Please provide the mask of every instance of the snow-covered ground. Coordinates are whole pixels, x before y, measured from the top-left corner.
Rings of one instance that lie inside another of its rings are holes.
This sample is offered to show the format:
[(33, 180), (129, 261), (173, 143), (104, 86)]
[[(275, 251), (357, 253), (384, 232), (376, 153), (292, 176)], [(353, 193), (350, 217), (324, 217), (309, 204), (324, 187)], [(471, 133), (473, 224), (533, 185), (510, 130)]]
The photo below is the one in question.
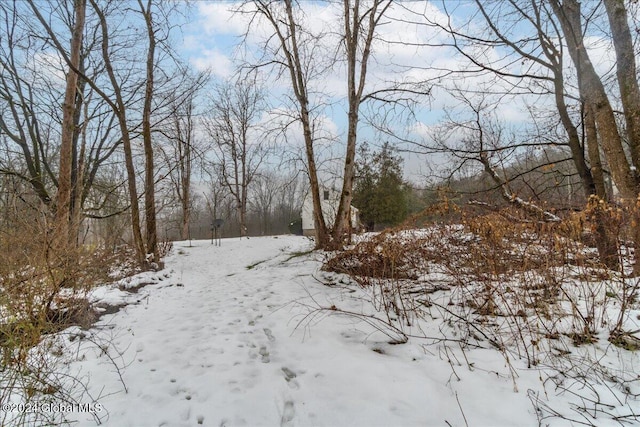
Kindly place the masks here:
[[(73, 328), (63, 334), (74, 360), (67, 366), (70, 374), (87, 379), (89, 394), (100, 403), (99, 421), (106, 426), (360, 426), (534, 426), (540, 424), (531, 398), (572, 415), (580, 398), (545, 385), (540, 372), (514, 360), (510, 362), (496, 349), (455, 350), (455, 346), (427, 345), (424, 340), (409, 340), (407, 344), (391, 345), (388, 338), (362, 319), (337, 314), (331, 310), (315, 311), (318, 306), (361, 312), (372, 310), (360, 289), (352, 286), (328, 286), (322, 283), (321, 253), (300, 254), (313, 246), (307, 238), (294, 236), (223, 240), (219, 248), (208, 241), (176, 242), (162, 272), (141, 274), (125, 282), (96, 290), (92, 298), (111, 303), (130, 302), (117, 313), (104, 315), (89, 332)], [(96, 419), (87, 413), (74, 413), (67, 418), (79, 426), (96, 425)], [(637, 355), (611, 363), (624, 363), (626, 370), (639, 368)], [(542, 425), (570, 425), (568, 421), (558, 417), (543, 420)], [(133, 293), (120, 289), (148, 283)], [(621, 425), (609, 418), (598, 425)], [(637, 402), (630, 406), (640, 412)]]

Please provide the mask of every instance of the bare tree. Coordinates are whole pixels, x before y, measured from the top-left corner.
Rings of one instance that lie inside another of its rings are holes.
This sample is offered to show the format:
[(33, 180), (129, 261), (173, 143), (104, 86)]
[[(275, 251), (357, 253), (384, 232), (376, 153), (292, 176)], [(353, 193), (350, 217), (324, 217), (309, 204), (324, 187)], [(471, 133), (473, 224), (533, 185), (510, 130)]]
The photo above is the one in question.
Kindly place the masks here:
[[(51, 37), (43, 36), (37, 21), (29, 14), (32, 3), (0, 3), (0, 14), (5, 35), (0, 41), (0, 64), (3, 70), (0, 76), (0, 129), (7, 138), (0, 157), (0, 173), (15, 176), (29, 184), (44, 206), (55, 208), (51, 202), (53, 193), (58, 191), (60, 173), (64, 170), (62, 184), (71, 188), (63, 191), (68, 196), (69, 219), (74, 229), (78, 227), (82, 219), (86, 199), (101, 166), (112, 156), (118, 146), (117, 137), (113, 136), (113, 116), (87, 85), (81, 74), (95, 74), (101, 63), (89, 57), (97, 40), (95, 31), (86, 31), (87, 37), (82, 40), (76, 66), (56, 64), (38, 55), (39, 46), (33, 40), (42, 40), (45, 46), (58, 46)], [(57, 27), (56, 37), (68, 30), (71, 35), (76, 24), (75, 3), (65, 3), (63, 7), (39, 8), (38, 13), (51, 15), (47, 19), (61, 19), (65, 24)], [(58, 89), (61, 85), (59, 74), (78, 76), (74, 89), (72, 104), (65, 103), (65, 114), (58, 101), (66, 95)], [(69, 233), (71, 241), (77, 233), (72, 228)], [(68, 49), (60, 45), (64, 55), (68, 55)], [(59, 159), (62, 164), (62, 170), (55, 165)], [(60, 143), (63, 138), (67, 141), (63, 149)], [(67, 123), (63, 127), (62, 122), (66, 117)], [(72, 106), (73, 114), (68, 110)], [(83, 71), (78, 73), (73, 68)]]
[[(626, 11), (622, 3), (611, 1), (605, 3), (613, 38), (617, 62), (618, 80), (627, 127), (627, 134), (631, 155), (629, 160), (625, 151), (622, 134), (618, 126), (610, 100), (602, 80), (596, 71), (585, 45), (584, 38), (581, 5), (577, 0), (551, 0), (551, 5), (563, 31), (570, 56), (575, 66), (580, 92), (586, 114), (586, 132), (593, 146), (598, 139), (603, 148), (612, 176), (625, 204), (634, 205), (639, 192), (637, 171), (640, 164), (640, 102), (633, 98), (640, 95), (636, 76), (635, 57), (628, 24)], [(640, 227), (637, 220), (633, 220), (635, 243), (640, 245)], [(640, 275), (640, 254), (636, 251), (636, 261), (633, 274)], [(599, 159), (595, 159), (595, 164), (599, 167)], [(595, 154), (595, 147), (589, 152)]]
[[(635, 50), (628, 22), (629, 16), (623, 0), (604, 0), (607, 16), (609, 21), (616, 58), (617, 79), (623, 108), (626, 126), (626, 133), (628, 138), (631, 154), (632, 162), (636, 167), (640, 166), (640, 90), (637, 78), (637, 68)], [(636, 168), (636, 184), (638, 184), (639, 176)]]
[(215, 171), (214, 173), (208, 172), (210, 179), (208, 183), (209, 187), (208, 191), (203, 194), (205, 199), (210, 221), (207, 225), (213, 227), (213, 221), (216, 219), (228, 220), (230, 217), (228, 208), (232, 205), (233, 197), (230, 195), (227, 187), (219, 185), (219, 177), (217, 177)]
[[(454, 27), (451, 21), (443, 23), (427, 18), (429, 25), (439, 29), (450, 35), (450, 42), (446, 44), (451, 47), (471, 64), (471, 68), (452, 70), (463, 78), (473, 76), (481, 78), (491, 74), (497, 83), (494, 89), (482, 88), (488, 92), (492, 91), (510, 94), (516, 93), (530, 98), (533, 104), (536, 98), (553, 96), (560, 122), (566, 133), (566, 145), (571, 152), (576, 170), (581, 179), (584, 192), (587, 197), (603, 186), (597, 186), (585, 157), (585, 151), (574, 119), (579, 121), (581, 117), (572, 117), (567, 103), (568, 89), (565, 79), (565, 70), (562, 33), (553, 19), (553, 14), (545, 1), (532, 1), (510, 0), (502, 2), (485, 2), (475, 0), (479, 15), (473, 15), (469, 22), (477, 23), (480, 17), (486, 24), (486, 29), (481, 33), (469, 31), (465, 25)], [(555, 116), (540, 134), (548, 133), (557, 123)], [(532, 119), (539, 125), (536, 115), (532, 114)], [(487, 55), (488, 50), (496, 55)], [(519, 31), (513, 31), (516, 24)]]
[(348, 126), (346, 152), (344, 162), (343, 182), (339, 205), (332, 233), (335, 244), (341, 245), (346, 236), (350, 233), (351, 215), (351, 206), (355, 173), (355, 158), (360, 106), (366, 100), (365, 85), (367, 78), (367, 73), (372, 46), (377, 27), (392, 2), (388, 0), (374, 0), (370, 3), (357, 0), (343, 0), (344, 38), (343, 43), (345, 52), (347, 68)]
[[(501, 43), (526, 60), (538, 65), (549, 72), (549, 76), (533, 77), (532, 81), (539, 80), (542, 84), (547, 77), (552, 84), (552, 91), (557, 111), (567, 136), (567, 144), (570, 150), (575, 168), (580, 177), (586, 198), (595, 195), (604, 200), (608, 199), (604, 183), (604, 176), (600, 159), (598, 141), (591, 107), (584, 108), (580, 117), (584, 123), (584, 144), (582, 143), (578, 129), (571, 117), (566, 101), (568, 89), (564, 76), (565, 72), (564, 58), (563, 33), (561, 27), (557, 25), (554, 19), (554, 13), (545, 2), (532, 1), (527, 4), (517, 0), (509, 0), (510, 9), (502, 15), (491, 16), (480, 1), (475, 2), (492, 32)], [(501, 17), (508, 15), (513, 19), (525, 22), (531, 26), (537, 42), (531, 51), (524, 50), (527, 43), (505, 35), (499, 28)], [(618, 268), (618, 263), (614, 237), (606, 234), (604, 225), (600, 224), (597, 228), (599, 232), (598, 240), (601, 258), (606, 265), (612, 268)], [(578, 75), (578, 89), (581, 94), (585, 89), (580, 75)], [(589, 165), (585, 156), (587, 152), (589, 157)], [(588, 150), (583, 146), (588, 144)], [(597, 219), (604, 221), (604, 217)]]
[[(509, 156), (513, 153), (513, 147), (517, 147), (516, 136), (509, 133), (503, 125), (497, 118), (490, 107), (492, 103), (488, 94), (473, 96), (462, 91), (458, 91), (455, 95), (456, 99), (460, 100), (463, 107), (463, 112), (447, 112), (447, 123), (434, 133), (433, 137), (435, 144), (439, 145), (442, 151), (450, 154), (455, 164), (454, 169), (459, 170), (463, 165), (473, 163), (481, 165), (483, 171), (489, 178), (492, 184), (491, 189), (497, 190), (503, 200), (521, 209), (531, 216), (541, 221), (556, 222), (560, 220), (556, 215), (529, 201), (522, 199), (512, 187), (518, 176), (530, 172), (530, 169), (522, 171), (516, 168), (511, 176), (507, 173)], [(536, 162), (535, 169), (541, 168), (552, 164)]]
[[(121, 71), (118, 67), (123, 66), (121, 54), (130, 49), (135, 50), (141, 40), (128, 34), (118, 38), (121, 33), (113, 28), (109, 20), (114, 12), (115, 3), (90, 0), (92, 10), (96, 17), (100, 40), (102, 59), (107, 81), (99, 78), (90, 78), (74, 65), (61, 45), (50, 24), (39, 12), (38, 8), (32, 1), (30, 3), (34, 12), (67, 65), (83, 79), (111, 108), (117, 119), (124, 155), (130, 204), (132, 233), (138, 261), (142, 266), (147, 264), (147, 252), (151, 251), (153, 258), (157, 260), (157, 243), (155, 195), (155, 172), (151, 139), (152, 126), (151, 115), (154, 111), (166, 107), (166, 103), (156, 102), (156, 75), (159, 71), (160, 61), (155, 49), (160, 45), (168, 52), (166, 42), (172, 26), (168, 19), (168, 11), (162, 10), (158, 3), (148, 0), (145, 6), (142, 1), (137, 2), (140, 8), (138, 12), (128, 9), (119, 12), (124, 14), (139, 13), (145, 26), (146, 46), (146, 59), (144, 71), (139, 73), (135, 63), (125, 61), (129, 69)], [(133, 142), (140, 133), (142, 136), (145, 153), (145, 201), (146, 239), (143, 238), (136, 181), (137, 177), (134, 159)], [(141, 98), (143, 106), (137, 110), (131, 105)], [(131, 125), (138, 112), (141, 118), (138, 125)], [(144, 90), (140, 97), (139, 90)], [(163, 74), (170, 77), (169, 72)]]
[(70, 223), (72, 219), (71, 207), (72, 203), (72, 173), (73, 143), (76, 121), (74, 120), (76, 105), (76, 96), (78, 81), (78, 74), (73, 70), (79, 68), (85, 19), (86, 5), (86, 0), (74, 0), (75, 23), (72, 36), (70, 54), (71, 68), (67, 74), (65, 94), (64, 98), (60, 153), (60, 158), (56, 213), (57, 232), (64, 241), (63, 250), (70, 243), (77, 244), (77, 234), (71, 237), (70, 233), (73, 228)]
[[(351, 202), (355, 167), (354, 162), (361, 105), (368, 99), (381, 99), (386, 90), (379, 90), (374, 93), (366, 93), (366, 85), (369, 63), (372, 53), (372, 47), (379, 27), (385, 14), (392, 4), (391, 0), (374, 0), (370, 1), (344, 0), (340, 2), (342, 27), (338, 34), (340, 46), (331, 54), (321, 54), (328, 39), (329, 30), (313, 33), (305, 27), (305, 14), (299, 3), (292, 0), (281, 1), (255, 0), (253, 11), (243, 7), (240, 11), (265, 20), (274, 32), (274, 37), (268, 39), (263, 47), (265, 54), (264, 61), (257, 66), (275, 66), (281, 72), (289, 76), (303, 133), (306, 151), (306, 163), (313, 203), (314, 223), (317, 247), (340, 247), (349, 231)], [(346, 66), (347, 137), (339, 206), (330, 232), (322, 212), (316, 153), (316, 142), (312, 117), (320, 105), (313, 105), (311, 85), (313, 81), (338, 64)]]
[[(600, 158), (600, 143), (604, 144), (607, 157), (622, 155), (611, 167), (616, 179), (623, 179), (629, 188), (630, 169), (617, 163), (625, 158), (611, 107), (607, 107), (606, 91), (589, 60), (583, 40), (583, 29), (579, 8), (574, 1), (556, 2), (508, 0), (503, 2), (484, 2), (476, 0), (478, 15), (473, 15), (469, 22), (475, 22), (475, 16), (482, 17), (486, 26), (483, 32), (470, 32), (465, 25), (453, 26), (452, 21), (442, 23), (426, 18), (427, 23), (448, 33), (451, 41), (448, 45), (469, 62), (469, 68), (458, 70), (459, 76), (466, 77), (473, 75), (479, 77), (492, 76), (496, 87), (482, 90), (504, 94), (510, 99), (515, 99), (515, 93), (532, 105), (540, 98), (552, 96), (558, 113), (547, 113), (547, 125), (540, 126), (540, 109), (531, 107), (531, 121), (536, 132), (534, 140), (551, 142), (554, 146), (567, 146), (587, 199), (593, 195), (605, 200), (609, 197), (606, 190), (602, 160)], [(615, 236), (606, 235), (606, 227), (597, 226), (601, 260), (612, 269), (618, 266)], [(575, 77), (565, 61), (565, 46), (573, 60), (579, 60)], [(499, 147), (501, 151), (512, 150), (514, 154), (525, 148), (521, 143)], [(563, 127), (565, 134), (549, 138), (549, 133), (559, 124)], [(491, 174), (494, 182), (499, 185), (495, 175)], [(597, 99), (599, 112), (593, 106)], [(577, 81), (577, 90), (570, 85)], [(576, 123), (582, 123), (582, 129)], [(489, 171), (485, 161), (485, 170)]]
[[(20, 56), (17, 47), (25, 44), (28, 34), (22, 34), (18, 25), (18, 8), (10, 8), (3, 4), (0, 4), (4, 37), (0, 39), (2, 41), (0, 63), (2, 70), (0, 74), (0, 99), (2, 103), (2, 108), (0, 116), (0, 128), (4, 135), (4, 154), (0, 170), (3, 174), (16, 176), (30, 183), (39, 199), (46, 205), (50, 205), (52, 198), (47, 183), (55, 179), (45, 158), (45, 147), (46, 143), (40, 129), (41, 123), (37, 116), (37, 109), (30, 104), (38, 92), (33, 87), (32, 83), (20, 75), (26, 74), (19, 59)], [(18, 151), (25, 169), (24, 173), (18, 168), (15, 159), (9, 154)], [(16, 149), (10, 149), (15, 143)]]
[(189, 239), (189, 228), (191, 213), (191, 178), (194, 155), (193, 156), (194, 133), (193, 112), (194, 106), (193, 99), (189, 99), (187, 102), (175, 106), (175, 115), (173, 123), (175, 135), (175, 151), (177, 159), (176, 163), (175, 174), (172, 174), (175, 190), (179, 200), (182, 212), (181, 231), (181, 235), (182, 239)]
[(251, 192), (251, 197), (250, 206), (253, 211), (258, 217), (259, 229), (259, 234), (264, 235), (272, 234), (272, 215), (274, 207), (274, 201), (277, 196), (280, 184), (276, 176), (272, 172), (262, 174), (256, 177), (256, 181)]
[(269, 152), (269, 145), (264, 132), (260, 124), (261, 117), (266, 108), (264, 92), (254, 79), (241, 78), (232, 83), (225, 83), (218, 85), (212, 99), (211, 112), (212, 116), (205, 122), (215, 155), (215, 165), (218, 169), (221, 182), (229, 191), (236, 201), (241, 236), (247, 236), (246, 216), (247, 212), (249, 188), (257, 175), (262, 164)]
[(305, 196), (308, 191), (308, 182), (296, 171), (292, 171), (281, 177), (282, 183), (279, 187), (276, 197), (275, 214), (274, 220), (279, 224), (287, 226), (281, 232), (287, 232), (292, 221), (300, 220), (300, 214)]
[(158, 261), (159, 257), (157, 243), (157, 226), (155, 196), (155, 180), (154, 153), (152, 139), (152, 129), (151, 118), (154, 93), (156, 58), (157, 31), (152, 12), (152, 0), (147, 0), (145, 5), (142, 0), (138, 0), (138, 5), (145, 24), (148, 44), (146, 62), (144, 101), (142, 116), (142, 132), (145, 160), (145, 190), (144, 195), (146, 235), (146, 253), (152, 255), (154, 261)]
[(561, 3), (557, 0), (551, 0), (550, 3), (562, 28), (570, 55), (575, 65), (580, 85), (581, 95), (592, 112), (598, 131), (601, 143), (607, 157), (613, 178), (624, 199), (635, 200), (637, 193), (636, 185), (630, 164), (627, 160), (622, 141), (617, 125), (612, 107), (603, 84), (595, 69), (587, 51), (584, 40), (580, 4), (575, 0), (565, 0)]
[[(76, 237), (81, 223), (86, 216), (111, 215), (100, 208), (104, 201), (92, 196), (86, 204), (101, 169), (117, 150), (119, 143), (114, 126), (115, 117), (110, 109), (87, 83), (87, 76), (92, 79), (100, 73), (101, 62), (94, 52), (99, 33), (92, 24), (91, 15), (87, 13), (85, 29), (77, 66), (71, 66), (68, 47), (57, 42), (57, 38), (66, 39), (73, 32), (76, 22), (73, 2), (38, 4), (38, 16), (33, 11), (33, 2), (5, 2), (0, 4), (0, 15), (7, 36), (0, 38), (0, 63), (3, 69), (0, 78), (0, 129), (7, 137), (0, 156), (0, 173), (15, 176), (29, 184), (46, 209), (55, 209), (57, 203), (51, 203), (52, 195), (58, 191), (60, 170), (57, 165), (59, 159), (67, 172), (63, 174), (62, 185), (68, 185), (69, 175), (67, 161), (60, 150), (63, 132), (69, 134), (68, 124), (63, 128), (64, 114), (59, 100), (64, 98), (65, 81), (59, 77), (71, 73), (77, 76), (73, 106), (70, 159), (69, 237), (71, 241)], [(38, 53), (42, 51), (52, 51), (69, 60), (62, 63), (52, 59), (55, 55)], [(61, 22), (54, 28), (42, 27), (41, 20)]]
[(166, 146), (159, 146), (161, 153), (164, 157), (164, 165), (168, 170), (167, 174), (171, 182), (173, 195), (180, 206), (180, 235), (183, 240), (188, 239), (192, 212), (192, 177), (196, 159), (203, 156), (196, 137), (196, 126), (197, 116), (196, 107), (198, 93), (209, 79), (209, 75), (205, 73), (188, 78), (185, 82), (190, 88), (183, 97), (173, 96), (170, 106), (170, 114), (167, 120), (163, 121), (165, 125), (160, 124), (158, 130), (166, 139), (168, 143)]
[(309, 85), (311, 79), (321, 73), (323, 68), (317, 60), (323, 34), (312, 34), (299, 23), (301, 10), (294, 11), (294, 0), (286, 0), (282, 2), (270, 0), (254, 0), (252, 11), (240, 10), (263, 18), (268, 22), (275, 34), (275, 42), (270, 43), (271, 39), (264, 45), (265, 59), (265, 65), (279, 65), (289, 77), (296, 104), (297, 116), (302, 126), (306, 159), (306, 168), (309, 180), (314, 209), (314, 224), (316, 236), (316, 247), (327, 247), (330, 242), (330, 234), (321, 209), (320, 188), (316, 163), (315, 144), (315, 134), (313, 124), (313, 108), (310, 102), (311, 93)]
[(129, 196), (132, 233), (138, 262), (142, 265), (146, 262), (146, 254), (147, 252), (143, 238), (140, 223), (140, 209), (138, 199), (138, 193), (136, 185), (136, 173), (134, 164), (131, 133), (129, 129), (128, 118), (127, 113), (128, 109), (124, 96), (124, 92), (119, 81), (111, 59), (109, 25), (105, 14), (95, 0), (90, 0), (92, 6), (94, 11), (98, 17), (101, 30), (102, 41), (101, 45), (102, 51), (102, 57), (109, 80), (113, 90), (114, 100), (105, 92), (101, 92), (101, 94), (113, 109), (118, 119), (119, 126), (122, 140), (127, 176), (127, 184)]

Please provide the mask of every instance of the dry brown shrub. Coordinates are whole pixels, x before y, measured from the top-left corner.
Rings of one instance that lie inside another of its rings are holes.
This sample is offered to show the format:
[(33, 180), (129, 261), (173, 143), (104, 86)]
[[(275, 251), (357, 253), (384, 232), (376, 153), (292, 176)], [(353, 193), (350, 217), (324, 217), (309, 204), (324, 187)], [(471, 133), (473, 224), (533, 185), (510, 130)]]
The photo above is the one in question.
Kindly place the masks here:
[(327, 271), (337, 272), (357, 276), (403, 279), (417, 279), (416, 275), (423, 258), (420, 240), (409, 240), (395, 238), (395, 231), (391, 230), (376, 235), (372, 238), (355, 245), (352, 249), (338, 253), (326, 262), (323, 268)]
[[(364, 240), (350, 249), (336, 254), (325, 263), (324, 269), (349, 275), (361, 287), (374, 289), (379, 308), (392, 307), (395, 319), (421, 315), (396, 309), (401, 306), (421, 309), (430, 305), (428, 294), (441, 287), (442, 277), (435, 284), (432, 272), (446, 275), (447, 286), (452, 286), (452, 301), (471, 310), (474, 315), (507, 317), (521, 323), (523, 319), (544, 318), (546, 322), (561, 312), (574, 319), (570, 322), (559, 322), (544, 333), (548, 335), (568, 334), (577, 343), (592, 341), (603, 320), (604, 280), (611, 279), (616, 273), (604, 268), (595, 249), (589, 246), (596, 226), (604, 223), (617, 239), (624, 227), (624, 216), (622, 210), (600, 203), (588, 206), (584, 211), (569, 214), (559, 223), (532, 221), (515, 209), (479, 214), (476, 209), (461, 209), (446, 203), (414, 217), (407, 223)], [(637, 287), (623, 292), (619, 298), (629, 301), (629, 295), (638, 293)], [(421, 230), (412, 229), (416, 223), (426, 224), (424, 218), (430, 218), (430, 226)], [(572, 307), (568, 315), (560, 305), (563, 300)], [(451, 218), (454, 211), (457, 223), (447, 222), (443, 218)]]
[[(1, 229), (0, 251), (0, 340), (5, 362), (22, 359), (26, 353), (44, 334), (60, 330), (71, 325), (89, 326), (95, 318), (92, 308), (86, 299), (87, 292), (95, 285), (109, 281), (113, 265), (124, 261), (128, 255), (126, 251), (107, 251), (101, 248), (80, 245), (75, 249), (60, 253), (54, 249), (48, 219), (45, 214), (31, 221), (13, 221), (12, 226)], [(125, 266), (122, 271), (128, 273), (133, 272)]]
[[(517, 374), (516, 360), (547, 375), (546, 381), (582, 399), (584, 413), (601, 411), (603, 399), (590, 391), (593, 384), (605, 384), (613, 389), (622, 390), (619, 406), (625, 410), (637, 405), (638, 396), (629, 391), (639, 383), (636, 372), (620, 370), (614, 376), (600, 358), (599, 351), (609, 352), (608, 342), (595, 348), (576, 349), (591, 345), (607, 334), (611, 343), (627, 350), (637, 350), (640, 346), (636, 331), (625, 331), (623, 326), (631, 311), (639, 309), (640, 279), (628, 278), (630, 256), (624, 248), (637, 213), (594, 200), (582, 212), (570, 212), (559, 222), (550, 223), (532, 220), (513, 209), (479, 213), (477, 208), (461, 209), (446, 203), (414, 217), (403, 226), (369, 237), (347, 250), (336, 254), (325, 263), (324, 269), (346, 274), (365, 291), (365, 296), (376, 310), (375, 315), (362, 315), (362, 320), (388, 324), (389, 336), (400, 334), (405, 340), (417, 336), (446, 350), (450, 346), (463, 352), (472, 347), (495, 348), (504, 356), (505, 365), (511, 369), (515, 390)], [(619, 257), (621, 267), (616, 270), (607, 267), (599, 258), (599, 239), (603, 230), (613, 239), (615, 256)], [(607, 415), (614, 419), (617, 413), (612, 405)], [(631, 419), (638, 421), (640, 417), (634, 413)]]
[[(521, 272), (536, 269), (547, 269), (568, 264), (598, 264), (594, 252), (584, 251), (585, 246), (581, 241), (582, 231), (588, 222), (587, 214), (573, 215), (559, 224), (527, 221), (516, 216), (518, 212), (510, 209), (495, 213), (478, 215), (472, 210), (464, 211), (447, 203), (430, 209), (426, 212), (415, 216), (400, 226), (383, 232), (361, 242), (349, 249), (338, 253), (327, 261), (324, 266), (325, 270), (359, 276), (404, 279), (416, 279), (433, 263), (446, 265), (449, 269), (484, 278), (487, 274), (498, 277), (517, 271)], [(452, 211), (456, 213), (456, 222), (437, 221), (445, 215), (450, 218)], [(418, 222), (426, 226), (424, 230), (416, 231), (415, 226)], [(432, 219), (430, 223), (424, 223), (427, 217)]]
[[(84, 385), (80, 379), (62, 373), (57, 361), (61, 354), (53, 347), (54, 333), (73, 325), (87, 328), (96, 320), (96, 314), (87, 298), (87, 293), (95, 286), (138, 271), (130, 261), (132, 252), (123, 246), (115, 250), (106, 250), (102, 247), (79, 245), (74, 249), (62, 252), (54, 248), (50, 217), (43, 212), (28, 211), (4, 218), (0, 226), (0, 401), (19, 403), (25, 405), (33, 402), (74, 403), (84, 392)], [(25, 412), (0, 413), (0, 425), (55, 425), (60, 423), (63, 414), (29, 414)]]

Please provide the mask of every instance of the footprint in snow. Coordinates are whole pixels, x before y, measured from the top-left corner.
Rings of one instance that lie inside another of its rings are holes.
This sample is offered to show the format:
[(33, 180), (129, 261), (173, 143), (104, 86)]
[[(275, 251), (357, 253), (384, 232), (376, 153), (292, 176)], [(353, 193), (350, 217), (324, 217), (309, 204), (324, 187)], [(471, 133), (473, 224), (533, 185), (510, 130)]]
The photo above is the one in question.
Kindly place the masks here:
[(266, 347), (267, 346), (261, 346), (259, 350), (259, 354), (260, 354), (262, 358), (261, 359), (262, 363), (269, 363), (270, 361), (270, 355)]
[(281, 419), (281, 424), (280, 422), (281, 427), (288, 426), (293, 426), (292, 422), (295, 415), (295, 412), (294, 405), (293, 401), (286, 401), (284, 405), (283, 411)]
[[(263, 317), (262, 315), (258, 315), (258, 316), (251, 320), (250, 320), (248, 324), (251, 326), (255, 326), (256, 322), (262, 318)], [(256, 311), (255, 308), (254, 311)]]
[(268, 295), (263, 295), (260, 300), (262, 301), (266, 301), (266, 300), (270, 299), (271, 295), (267, 294)]
[(299, 385), (297, 381), (294, 379), (298, 376), (295, 372), (290, 369), (286, 367), (282, 367), (281, 369), (284, 374), (286, 382), (291, 389), (299, 389)]
[(298, 376), (297, 375), (297, 374), (290, 369), (286, 367), (282, 367), (281, 369), (283, 372), (285, 376), (286, 381), (290, 381)]
[(273, 335), (272, 331), (268, 328), (264, 328), (263, 330), (269, 341), (271, 342), (275, 341), (275, 337)]
[(179, 413), (179, 415), (183, 422), (184, 421), (188, 421), (191, 415), (191, 411), (190, 408), (186, 407), (188, 408), (182, 408)]

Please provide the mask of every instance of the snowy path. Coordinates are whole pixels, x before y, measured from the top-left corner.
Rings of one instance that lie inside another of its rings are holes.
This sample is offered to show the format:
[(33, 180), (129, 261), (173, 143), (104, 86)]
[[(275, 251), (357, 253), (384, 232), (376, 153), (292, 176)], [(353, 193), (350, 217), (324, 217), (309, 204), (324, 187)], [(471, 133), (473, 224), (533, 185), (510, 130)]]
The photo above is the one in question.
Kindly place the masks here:
[[(310, 294), (321, 304), (357, 309), (362, 302), (343, 289), (324, 286), (312, 278), (321, 264), (307, 256), (290, 258), (292, 253), (309, 249), (308, 239), (291, 236), (277, 238), (253, 238), (249, 240), (223, 240), (221, 247), (212, 246), (210, 242), (176, 243), (167, 263), (163, 280), (143, 288), (135, 296), (140, 302), (126, 307), (117, 314), (104, 316), (95, 329), (97, 336), (108, 337), (123, 354), (115, 360), (124, 366), (120, 371), (122, 380), (107, 358), (97, 352), (94, 346), (80, 346), (80, 359), (69, 367), (90, 377), (91, 394), (98, 395), (108, 414), (102, 413), (104, 426), (387, 426), (466, 425), (460, 407), (473, 416), (472, 425), (535, 425), (535, 417), (525, 393), (514, 393), (511, 382), (489, 371), (483, 375), (493, 377), (491, 394), (483, 391), (482, 374), (471, 378), (462, 366), (457, 374), (468, 382), (454, 391), (451, 364), (417, 344), (389, 345), (370, 328), (349, 318), (322, 315), (309, 323), (308, 310), (302, 303), (311, 303)], [(87, 414), (78, 414), (78, 425), (96, 425)]]

